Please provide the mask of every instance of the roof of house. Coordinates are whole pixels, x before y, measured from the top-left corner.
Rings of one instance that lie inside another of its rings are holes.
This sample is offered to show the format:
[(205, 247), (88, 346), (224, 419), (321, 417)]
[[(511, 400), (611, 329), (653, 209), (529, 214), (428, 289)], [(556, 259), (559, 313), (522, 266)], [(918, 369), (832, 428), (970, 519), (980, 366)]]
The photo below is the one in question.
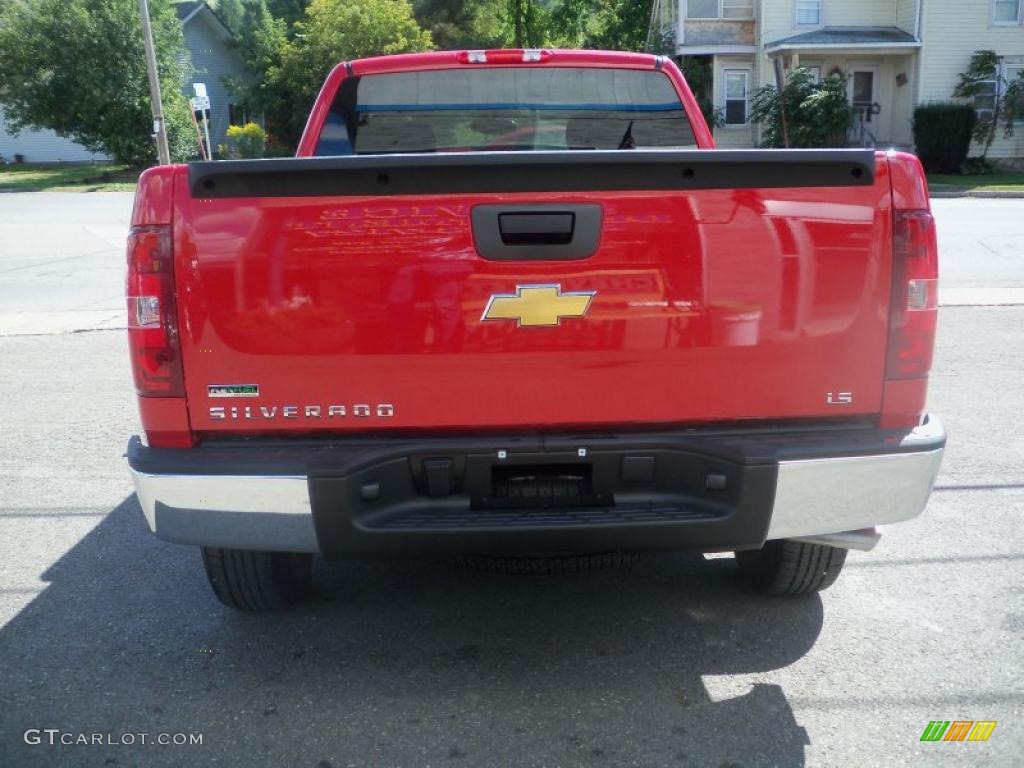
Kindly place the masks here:
[(183, 0), (180, 2), (173, 2), (172, 5), (180, 21), (185, 21), (193, 16), (196, 11), (202, 6), (207, 4), (202, 0)]
[(766, 49), (789, 48), (826, 47), (919, 47), (921, 42), (911, 34), (896, 27), (825, 27), (820, 29), (777, 40), (766, 45)]
[(183, 26), (199, 15), (202, 14), (221, 36), (233, 38), (234, 34), (222, 17), (210, 6), (203, 0), (184, 0), (180, 2), (173, 2), (172, 6)]

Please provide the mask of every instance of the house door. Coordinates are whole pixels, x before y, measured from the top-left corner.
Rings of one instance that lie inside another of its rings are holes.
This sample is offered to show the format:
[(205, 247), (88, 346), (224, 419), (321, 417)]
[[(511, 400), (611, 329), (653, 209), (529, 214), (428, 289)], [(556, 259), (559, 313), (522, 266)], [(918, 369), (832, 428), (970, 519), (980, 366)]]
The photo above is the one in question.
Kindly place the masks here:
[(871, 123), (878, 122), (872, 118), (882, 112), (882, 106), (879, 102), (879, 67), (854, 67), (850, 72), (850, 83), (849, 87), (850, 101), (856, 114), (853, 118), (855, 122), (863, 121), (869, 128)]
[(848, 96), (854, 111), (852, 130), (855, 141), (873, 144), (878, 130), (877, 122), (881, 109), (878, 92), (880, 75), (879, 67), (856, 66), (851, 68), (848, 84)]

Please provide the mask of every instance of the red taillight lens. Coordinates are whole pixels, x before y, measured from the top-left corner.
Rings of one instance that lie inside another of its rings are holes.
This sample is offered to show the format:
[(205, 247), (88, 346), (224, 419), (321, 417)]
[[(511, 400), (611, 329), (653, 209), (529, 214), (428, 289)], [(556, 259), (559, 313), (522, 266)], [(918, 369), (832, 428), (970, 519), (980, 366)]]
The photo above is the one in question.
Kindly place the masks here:
[(184, 384), (179, 345), (173, 272), (171, 231), (169, 226), (138, 226), (131, 229), (128, 240), (126, 292), (128, 315), (128, 334), (135, 384), (138, 395), (150, 397), (184, 397)]
[(890, 313), (890, 325), (886, 374), (886, 379), (909, 379), (926, 377), (932, 364), (938, 309), (938, 260), (936, 230), (931, 212), (924, 210), (895, 211), (894, 218), (893, 241), (892, 285)]

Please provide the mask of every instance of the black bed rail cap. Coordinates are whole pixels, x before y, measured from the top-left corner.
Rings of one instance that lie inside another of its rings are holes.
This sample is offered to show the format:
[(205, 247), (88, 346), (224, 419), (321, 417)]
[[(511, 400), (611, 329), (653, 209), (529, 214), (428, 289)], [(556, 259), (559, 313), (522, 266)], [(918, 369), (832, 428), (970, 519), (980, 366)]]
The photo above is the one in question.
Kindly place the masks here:
[(802, 149), (798, 150), (599, 150), (398, 154), (200, 162), (188, 164), (190, 194), (197, 199), (257, 197), (372, 196), (513, 192), (679, 191), (709, 189), (738, 189), (871, 186), (875, 177), (875, 152), (867, 149)]

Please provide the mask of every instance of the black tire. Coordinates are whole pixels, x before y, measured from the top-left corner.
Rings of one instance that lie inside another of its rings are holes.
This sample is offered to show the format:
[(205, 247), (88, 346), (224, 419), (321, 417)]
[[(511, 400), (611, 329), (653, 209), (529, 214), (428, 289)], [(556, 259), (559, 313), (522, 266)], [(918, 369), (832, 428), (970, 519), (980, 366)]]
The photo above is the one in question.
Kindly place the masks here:
[(267, 552), (202, 547), (202, 558), (209, 582), (217, 598), (226, 606), (243, 611), (265, 611), (283, 608), (294, 603), (304, 595), (311, 578), (312, 554)]
[(830, 546), (786, 540), (774, 540), (766, 543), (762, 549), (736, 552), (736, 559), (742, 575), (758, 590), (771, 595), (798, 595), (821, 591), (832, 585), (838, 577), (846, 558), (847, 550)]
[(612, 568), (637, 561), (637, 553), (617, 551), (593, 554), (542, 555), (512, 556), (468, 555), (461, 560), (471, 570), (484, 573), (514, 575), (550, 575), (588, 572)]

